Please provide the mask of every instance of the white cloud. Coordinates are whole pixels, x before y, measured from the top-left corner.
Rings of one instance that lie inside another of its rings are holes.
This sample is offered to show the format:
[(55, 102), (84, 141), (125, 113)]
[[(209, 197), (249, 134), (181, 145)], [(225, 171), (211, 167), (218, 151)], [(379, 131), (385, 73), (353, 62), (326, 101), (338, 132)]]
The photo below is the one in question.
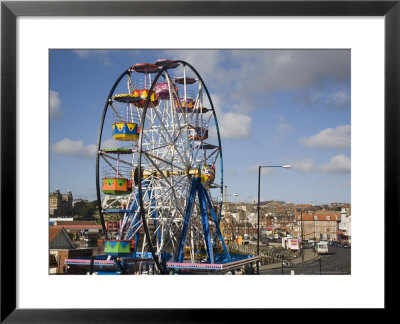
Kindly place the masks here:
[[(218, 95), (211, 95), (212, 99), (218, 122), (219, 130), (221, 138), (230, 139), (245, 139), (250, 138), (251, 134), (251, 130), (252, 118), (245, 114), (234, 112), (223, 112), (221, 107), (224, 102)], [(209, 131), (209, 136), (216, 139), (216, 129), (211, 127)]]
[(350, 107), (350, 94), (343, 89), (339, 90), (335, 89), (334, 90), (326, 88), (321, 90), (317, 85), (312, 88), (302, 92), (294, 97), (294, 101), (299, 103), (304, 106), (308, 106), (312, 108), (316, 108), (320, 106), (326, 106), (332, 108), (345, 108)]
[(218, 122), (221, 138), (241, 139), (245, 139), (250, 137), (251, 131), (251, 123), (252, 119), (246, 115), (232, 112), (228, 112), (223, 114), (219, 117)]
[(345, 91), (341, 90), (342, 91), (337, 91), (330, 94), (329, 94), (327, 99), (326, 100), (327, 103), (336, 106), (340, 107), (341, 106), (345, 106), (350, 104), (350, 97)]
[(293, 169), (305, 172), (314, 172), (334, 174), (347, 174), (351, 172), (351, 159), (342, 154), (332, 157), (328, 163), (321, 165), (317, 165), (313, 159), (303, 159), (293, 162), (292, 165)]
[(121, 142), (113, 138), (109, 138), (109, 139), (102, 141), (101, 145), (101, 149), (108, 148), (118, 148), (122, 147)]
[(299, 170), (305, 172), (312, 172), (317, 170), (317, 168), (313, 159), (300, 159), (302, 160), (294, 161), (292, 164), (293, 169)]
[(73, 141), (67, 138), (65, 138), (60, 141), (52, 144), (52, 151), (57, 154), (61, 155), (65, 155), (76, 156), (86, 158), (91, 158), (95, 156), (97, 149), (96, 145), (92, 144), (85, 146), (84, 145), (82, 140)]
[(350, 79), (350, 51), (342, 50), (218, 50), (165, 50), (165, 55), (172, 59), (182, 59), (193, 65), (200, 74), (208, 87), (218, 84), (219, 94), (225, 97), (225, 104), (234, 105), (239, 102), (243, 101), (243, 97), (252, 98), (242, 105), (236, 105), (234, 110), (242, 113), (260, 107), (260, 105), (255, 103), (258, 95), (262, 95), (265, 101), (269, 98), (265, 96), (277, 91), (307, 90), (309, 94), (311, 88), (324, 90), (319, 92), (313, 100), (321, 100), (326, 103), (344, 103), (348, 98), (345, 92), (328, 90), (324, 81), (328, 80), (343, 84)]
[(107, 50), (73, 50), (73, 52), (83, 59), (87, 59), (92, 58), (96, 59), (99, 63), (105, 66), (109, 66), (112, 65), (111, 60), (109, 56), (109, 51)]
[[(264, 176), (273, 174), (276, 170), (278, 168), (274, 167), (262, 167), (261, 170), (261, 175)], [(247, 172), (250, 173), (257, 173), (257, 175), (259, 171), (259, 167), (258, 165), (254, 165), (247, 168)]]
[[(222, 69), (222, 61), (225, 57), (224, 52), (220, 50), (164, 50), (165, 57), (169, 59), (181, 60), (185, 61), (194, 67), (194, 68), (200, 75), (207, 85), (208, 84), (207, 80), (218, 78), (220, 73)], [(190, 71), (186, 73), (192, 74)]]
[(318, 147), (340, 149), (345, 149), (350, 148), (351, 144), (351, 129), (350, 125), (338, 125), (335, 129), (329, 128), (321, 131), (317, 134), (306, 138), (300, 138), (299, 143), (305, 146), (310, 147)]
[(88, 58), (90, 55), (92, 51), (90, 50), (73, 50), (74, 53), (83, 58)]
[(236, 58), (240, 59), (241, 65), (236, 70), (232, 77), (240, 75), (242, 79), (247, 81), (243, 84), (246, 92), (288, 90), (304, 89), (310, 87), (320, 85), (325, 79), (330, 78), (341, 82), (348, 79), (350, 75), (350, 51), (316, 50), (293, 50), (289, 51), (285, 50), (265, 51), (265, 55), (258, 55), (261, 53), (256, 50), (244, 50), (242, 51), (234, 51), (232, 55)]
[(279, 134), (278, 136), (274, 136), (274, 140), (280, 140), (290, 132), (294, 130), (292, 126), (288, 125), (285, 121), (285, 117), (282, 115), (280, 118), (280, 122), (274, 127), (278, 130)]
[(60, 108), (62, 102), (61, 101), (59, 97), (59, 93), (55, 91), (51, 90), (50, 91), (49, 101), (50, 111), (50, 118), (53, 119), (58, 119), (62, 117), (63, 113), (61, 109)]
[(350, 173), (351, 169), (351, 161), (349, 158), (342, 154), (332, 157), (331, 159), (328, 163), (322, 166), (321, 167), (321, 171), (325, 173), (336, 173), (341, 174)]

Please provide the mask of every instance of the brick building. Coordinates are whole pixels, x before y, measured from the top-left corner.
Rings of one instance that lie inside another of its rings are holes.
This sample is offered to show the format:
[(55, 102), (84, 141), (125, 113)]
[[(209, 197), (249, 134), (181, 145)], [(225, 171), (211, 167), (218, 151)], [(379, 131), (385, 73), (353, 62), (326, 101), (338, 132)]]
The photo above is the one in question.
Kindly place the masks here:
[(334, 211), (323, 211), (325, 212), (310, 213), (306, 213), (296, 212), (295, 216), (296, 220), (296, 225), (294, 231), (294, 236), (301, 237), (302, 235), (304, 240), (307, 240), (315, 238), (318, 240), (337, 241), (338, 239), (338, 227), (341, 217), (341, 213)]

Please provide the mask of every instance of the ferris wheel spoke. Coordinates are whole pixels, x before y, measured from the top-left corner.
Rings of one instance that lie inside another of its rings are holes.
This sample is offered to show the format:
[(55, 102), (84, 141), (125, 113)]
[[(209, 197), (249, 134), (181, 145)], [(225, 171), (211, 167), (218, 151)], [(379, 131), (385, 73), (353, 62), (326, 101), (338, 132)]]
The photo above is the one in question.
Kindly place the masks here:
[(135, 216), (130, 223), (129, 222), (125, 231), (125, 239), (129, 240), (133, 238), (140, 230), (142, 227), (142, 222), (140, 219), (140, 215), (139, 212), (135, 213)]
[(182, 215), (184, 214), (178, 204), (178, 201), (175, 190), (171, 183), (164, 174), (154, 162), (152, 159), (148, 159), (151, 164), (155, 167), (161, 177), (162, 178), (163, 178), (166, 184), (169, 185), (169, 189), (171, 192), (176, 204), (177, 209), (179, 210)]
[[(219, 153), (219, 149), (217, 147), (217, 149), (213, 151), (209, 154), (207, 156), (207, 154), (205, 151), (203, 159), (199, 160), (202, 162), (200, 163), (206, 163), (208, 160), (210, 163), (211, 164), (215, 164), (216, 159), (218, 158), (217, 153)], [(215, 156), (215, 159), (211, 161), (210, 162), (211, 157), (212, 157)]]
[(163, 249), (167, 249), (168, 248), (170, 244), (175, 245), (174, 248), (175, 251), (178, 241), (176, 237), (176, 236), (179, 232), (181, 228), (180, 226), (176, 226), (175, 222), (173, 222), (172, 225), (174, 225), (174, 229), (173, 226), (169, 227), (168, 231), (166, 231), (165, 235), (169, 235), (169, 239), (164, 241), (164, 245), (162, 247)]
[[(147, 147), (150, 146), (152, 146), (146, 150), (148, 151), (152, 150), (154, 151), (159, 150), (165, 147), (171, 147), (168, 149), (172, 149), (176, 148), (176, 144), (171, 138), (171, 141), (169, 141), (164, 137), (166, 136), (161, 135), (163, 141), (162, 142), (160, 141), (158, 145), (154, 145), (156, 144), (153, 142), (151, 144), (149, 143), (144, 143), (143, 145)], [(185, 162), (183, 161), (182, 161), (183, 163)]]
[(174, 146), (174, 142), (170, 142), (164, 141), (163, 142), (159, 141), (158, 143), (144, 143), (141, 145), (146, 147), (146, 151), (155, 151), (160, 150), (166, 148), (166, 149), (170, 149)]
[(106, 197), (109, 198), (103, 201), (104, 205), (103, 209), (105, 209), (105, 210), (110, 208), (124, 198), (123, 196), (117, 196), (117, 198), (113, 199), (111, 203), (108, 203), (108, 199), (110, 199), (110, 196)]
[(127, 86), (129, 93), (132, 93), (133, 92), (135, 88), (132, 81), (131, 74), (132, 73), (128, 73), (127, 76)]
[(129, 226), (131, 221), (133, 222), (135, 220), (137, 213), (125, 213), (125, 215), (123, 221), (121, 225), (120, 232), (121, 237), (122, 237), (122, 233), (124, 228)]
[(117, 111), (112, 102), (111, 100), (109, 104), (112, 109), (119, 120), (121, 123), (123, 120)]
[(163, 130), (164, 130), (164, 135), (165, 133), (168, 138), (168, 142), (173, 144), (175, 148), (179, 158), (180, 158), (183, 164), (188, 165), (188, 161), (181, 155), (181, 153), (176, 146), (175, 140), (172, 138), (169, 132), (166, 128), (164, 124), (163, 125), (162, 120), (161, 118), (157, 112), (155, 112), (158, 118), (159, 118), (160, 124)]
[(112, 170), (114, 171), (117, 176), (117, 177), (124, 178), (124, 176), (121, 172), (120, 168), (119, 168), (115, 166), (109, 161), (105, 158), (102, 159), (107, 163), (105, 164), (108, 164), (111, 169)]
[(182, 167), (171, 162), (156, 156), (151, 154), (147, 152), (142, 152), (145, 154), (148, 161), (152, 161), (150, 162), (155, 165), (157, 164), (152, 160), (154, 159), (158, 160), (166, 164), (175, 169), (178, 169), (182, 171), (185, 171), (185, 168)]
[(125, 164), (129, 166), (133, 165), (131, 161), (127, 161), (122, 159), (118, 159), (113, 156), (110, 155), (106, 153), (103, 153), (102, 158), (106, 161), (108, 162), (105, 162), (111, 164), (110, 161), (107, 160), (110, 159), (115, 161), (119, 161), (119, 163)]
[[(170, 95), (170, 99), (169, 103), (170, 105), (170, 109), (169, 111), (173, 112), (173, 115), (176, 115), (176, 106), (174, 105), (178, 104), (178, 107), (182, 109), (181, 105), (178, 94), (177, 94), (176, 90), (168, 73), (167, 74), (167, 80), (169, 88)], [(183, 118), (186, 122), (185, 116), (180, 116), (179, 118)]]

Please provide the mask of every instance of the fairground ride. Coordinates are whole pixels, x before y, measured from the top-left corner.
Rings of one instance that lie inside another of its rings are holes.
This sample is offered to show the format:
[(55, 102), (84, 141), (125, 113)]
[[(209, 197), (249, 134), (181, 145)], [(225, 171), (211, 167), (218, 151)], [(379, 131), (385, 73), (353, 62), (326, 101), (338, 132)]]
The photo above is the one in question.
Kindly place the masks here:
[[(97, 269), (97, 273), (112, 271), (120, 273), (140, 273), (144, 263), (154, 273), (221, 273), (257, 262), (258, 257), (247, 255), (230, 255), (220, 230), (223, 190), (223, 166), (221, 141), (216, 113), (208, 89), (198, 72), (187, 61), (162, 59), (152, 63), (140, 63), (126, 69), (118, 78), (110, 90), (103, 110), (98, 137), (96, 165), (96, 182), (98, 206), (105, 239), (104, 256), (92, 258), (90, 265), (90, 273)], [(118, 232), (108, 233), (105, 219), (115, 219), (119, 221)], [(76, 265), (87, 266), (87, 261), (68, 260), (68, 265), (72, 267)]]

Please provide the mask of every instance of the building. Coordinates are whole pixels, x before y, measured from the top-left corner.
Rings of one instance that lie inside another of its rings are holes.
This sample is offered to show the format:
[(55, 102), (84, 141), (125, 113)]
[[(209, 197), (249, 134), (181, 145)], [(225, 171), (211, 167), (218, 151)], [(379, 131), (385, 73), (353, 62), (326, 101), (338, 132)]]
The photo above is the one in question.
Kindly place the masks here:
[(61, 253), (59, 253), (60, 250), (64, 250), (75, 249), (75, 247), (64, 228), (60, 227), (50, 227), (49, 232), (49, 242), (50, 254), (49, 265), (50, 269), (49, 270), (50, 274), (64, 273), (63, 272), (64, 263), (60, 259)]
[(339, 224), (339, 233), (340, 237), (337, 239), (347, 241), (351, 244), (351, 208), (347, 206), (344, 207), (342, 207), (341, 212), (341, 220)]
[(255, 224), (256, 224), (257, 220), (257, 216), (256, 213), (249, 213), (247, 217), (250, 223)]
[(69, 237), (66, 231), (63, 227), (59, 226), (54, 226), (49, 228), (49, 244), (50, 250), (55, 249), (74, 249), (76, 248), (72, 241)]
[(339, 228), (338, 227), (341, 217), (341, 213), (334, 211), (323, 211), (325, 212), (311, 213), (306, 213), (296, 212), (295, 216), (296, 220), (296, 225), (294, 228), (294, 237), (301, 237), (305, 240), (314, 239), (318, 240), (337, 241)]
[(68, 191), (67, 194), (61, 194), (59, 190), (57, 188), (56, 191), (52, 193), (49, 194), (49, 213), (50, 217), (65, 217), (72, 216), (73, 198), (71, 191)]
[(63, 226), (69, 236), (73, 241), (81, 240), (88, 241), (97, 241), (97, 240), (102, 232), (102, 225), (97, 225), (96, 221), (55, 221), (55, 226)]
[(65, 259), (82, 257), (89, 256), (93, 255), (93, 249), (77, 249), (69, 237), (65, 229), (61, 226), (53, 226), (49, 228), (49, 274), (62, 274), (67, 272), (67, 268), (65, 264)]

